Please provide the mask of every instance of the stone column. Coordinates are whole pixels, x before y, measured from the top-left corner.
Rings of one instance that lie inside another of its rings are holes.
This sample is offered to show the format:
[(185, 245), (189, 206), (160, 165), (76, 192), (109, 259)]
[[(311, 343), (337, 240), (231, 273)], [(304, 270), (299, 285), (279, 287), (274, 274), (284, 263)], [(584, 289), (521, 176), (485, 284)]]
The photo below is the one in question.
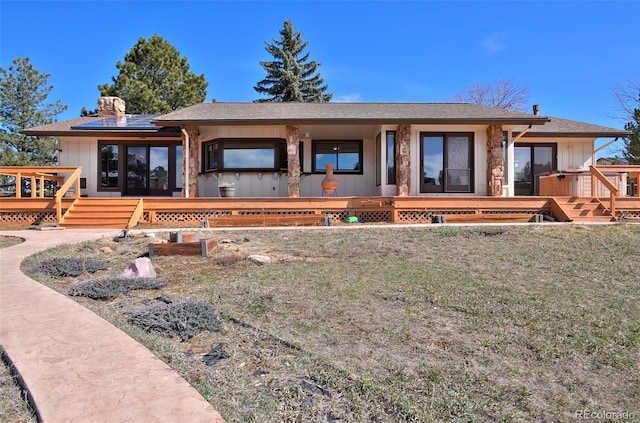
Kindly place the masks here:
[[(198, 178), (200, 158), (198, 137), (199, 133), (197, 126), (190, 125), (185, 127), (185, 131), (189, 134), (189, 152), (183, 151), (183, 197), (185, 192), (184, 184), (185, 180), (184, 175), (189, 174), (189, 197), (192, 198), (198, 197)], [(189, 168), (185, 169), (186, 160), (187, 154), (189, 158)], [(185, 145), (185, 141), (183, 136), (183, 149)]]
[(504, 172), (504, 155), (503, 142), (504, 138), (503, 133), (502, 126), (498, 125), (490, 125), (487, 129), (487, 194), (490, 196), (503, 196)]
[(408, 124), (400, 124), (397, 129), (396, 148), (396, 196), (410, 196), (411, 188), (411, 134), (411, 126)]
[(288, 166), (288, 197), (300, 197), (300, 176), (301, 178), (299, 151), (299, 127), (296, 125), (286, 125), (286, 135)]

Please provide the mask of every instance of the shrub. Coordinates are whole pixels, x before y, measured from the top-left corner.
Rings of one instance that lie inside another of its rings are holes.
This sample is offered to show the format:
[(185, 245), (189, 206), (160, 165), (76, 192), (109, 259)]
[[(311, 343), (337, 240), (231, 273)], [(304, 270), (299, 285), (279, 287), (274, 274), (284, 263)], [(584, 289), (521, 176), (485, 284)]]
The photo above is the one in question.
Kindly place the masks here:
[(89, 280), (73, 285), (69, 290), (68, 295), (73, 296), (84, 296), (93, 299), (102, 299), (114, 297), (121, 293), (126, 293), (131, 290), (154, 289), (159, 289), (164, 283), (163, 279), (155, 277), (140, 277), (134, 278), (118, 276), (106, 276), (104, 277)]
[(108, 268), (107, 263), (103, 260), (97, 259), (93, 257), (75, 257), (70, 258), (61, 258), (47, 259), (42, 261), (37, 265), (28, 270), (33, 273), (41, 273), (53, 278), (66, 277), (77, 277), (84, 273), (94, 273), (99, 270), (104, 270)]
[(204, 331), (216, 331), (220, 330), (221, 326), (216, 310), (213, 304), (204, 301), (188, 300), (184, 300), (167, 304), (158, 304), (147, 308), (132, 311), (129, 315), (128, 322), (138, 326), (148, 332), (156, 333), (168, 337), (179, 336), (182, 341), (188, 340), (197, 334)]

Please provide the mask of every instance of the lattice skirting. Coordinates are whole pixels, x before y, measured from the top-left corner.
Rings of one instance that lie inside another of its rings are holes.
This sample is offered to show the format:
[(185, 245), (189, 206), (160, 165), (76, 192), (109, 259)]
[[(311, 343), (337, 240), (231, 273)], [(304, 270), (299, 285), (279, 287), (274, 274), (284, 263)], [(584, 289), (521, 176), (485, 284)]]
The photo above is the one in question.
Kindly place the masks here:
[(43, 223), (53, 223), (57, 222), (56, 213), (47, 211), (43, 212), (37, 211), (20, 211), (18, 212), (0, 212), (0, 222), (5, 223), (17, 223), (35, 225)]
[(636, 220), (640, 219), (640, 211), (618, 211), (616, 214), (618, 219), (632, 219)]
[[(233, 213), (229, 210), (209, 210), (207, 211), (159, 211), (153, 212), (153, 219), (150, 212), (144, 212), (141, 220), (143, 223), (168, 224), (179, 224), (190, 223), (199, 225), (201, 222), (221, 216), (229, 216)], [(390, 223), (392, 220), (392, 212), (388, 210), (330, 210), (322, 212), (322, 215), (330, 217), (333, 223), (344, 222), (350, 216), (356, 216), (360, 222), (371, 223)], [(284, 216), (291, 215), (313, 215), (317, 213), (313, 210), (249, 210), (245, 211), (240, 211), (236, 214), (245, 216), (256, 215)]]
[[(198, 226), (203, 222), (216, 217), (233, 215), (230, 210), (209, 210), (205, 211), (156, 211), (152, 220), (149, 212), (143, 212), (142, 223), (148, 223), (173, 225), (189, 224)], [(368, 223), (393, 223), (393, 212), (389, 210), (361, 209), (350, 210), (323, 210), (322, 215), (330, 218), (333, 224), (338, 224), (346, 221), (349, 216), (356, 216), (359, 222)], [(407, 224), (414, 224), (431, 223), (432, 216), (437, 214), (460, 215), (475, 215), (475, 210), (422, 210), (398, 210), (396, 223)], [(278, 215), (282, 216), (291, 215), (312, 215), (317, 213), (313, 210), (249, 210), (237, 212), (238, 215)], [(496, 214), (521, 214), (525, 213), (551, 215), (548, 210), (484, 210), (483, 214), (487, 215)]]

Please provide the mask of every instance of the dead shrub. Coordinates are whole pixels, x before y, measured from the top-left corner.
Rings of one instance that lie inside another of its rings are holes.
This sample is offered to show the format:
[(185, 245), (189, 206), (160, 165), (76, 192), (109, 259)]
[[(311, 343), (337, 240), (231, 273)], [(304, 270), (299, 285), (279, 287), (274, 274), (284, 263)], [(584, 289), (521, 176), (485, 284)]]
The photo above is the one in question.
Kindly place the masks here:
[(206, 331), (214, 332), (221, 330), (221, 324), (214, 305), (205, 301), (187, 300), (183, 300), (177, 302), (157, 304), (147, 308), (135, 310), (129, 313), (128, 322), (137, 326), (148, 332), (156, 333), (168, 337), (179, 336), (182, 341), (188, 340), (197, 334)]
[(162, 287), (164, 283), (163, 279), (155, 277), (144, 277), (130, 278), (119, 276), (107, 276), (89, 280), (74, 285), (68, 290), (68, 295), (73, 296), (84, 296), (93, 299), (103, 299), (112, 298), (122, 293), (126, 293), (132, 290), (145, 290), (158, 289)]

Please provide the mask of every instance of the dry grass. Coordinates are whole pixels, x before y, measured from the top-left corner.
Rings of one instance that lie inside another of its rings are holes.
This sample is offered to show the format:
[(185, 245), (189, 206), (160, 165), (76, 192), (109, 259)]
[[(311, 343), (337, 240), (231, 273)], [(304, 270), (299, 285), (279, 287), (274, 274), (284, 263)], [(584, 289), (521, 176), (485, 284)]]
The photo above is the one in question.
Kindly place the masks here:
[[(593, 227), (551, 225), (519, 227), (392, 229), (365, 227), (355, 230), (228, 231), (203, 233), (219, 239), (221, 248), (211, 258), (153, 257), (153, 265), (167, 284), (159, 291), (135, 291), (108, 301), (73, 298), (127, 331), (157, 354), (195, 386), (228, 421), (536, 421), (572, 421), (577, 410), (640, 413), (640, 276), (637, 271), (640, 254), (640, 225)], [(126, 324), (127, 311), (158, 302), (157, 297), (174, 300), (190, 298), (213, 302), (223, 317), (223, 331), (198, 335), (185, 342), (158, 337)], [(131, 259), (145, 253), (148, 240), (138, 238), (114, 244), (107, 240), (49, 250), (25, 261), (24, 269), (47, 257), (95, 255), (99, 247), (109, 244), (115, 252), (104, 256), (111, 268), (103, 274), (121, 272)], [(202, 356), (220, 343), (229, 357), (212, 366), (203, 365)], [(41, 280), (64, 294), (79, 279)], [(255, 252), (273, 257), (272, 265), (259, 266), (244, 259)]]

